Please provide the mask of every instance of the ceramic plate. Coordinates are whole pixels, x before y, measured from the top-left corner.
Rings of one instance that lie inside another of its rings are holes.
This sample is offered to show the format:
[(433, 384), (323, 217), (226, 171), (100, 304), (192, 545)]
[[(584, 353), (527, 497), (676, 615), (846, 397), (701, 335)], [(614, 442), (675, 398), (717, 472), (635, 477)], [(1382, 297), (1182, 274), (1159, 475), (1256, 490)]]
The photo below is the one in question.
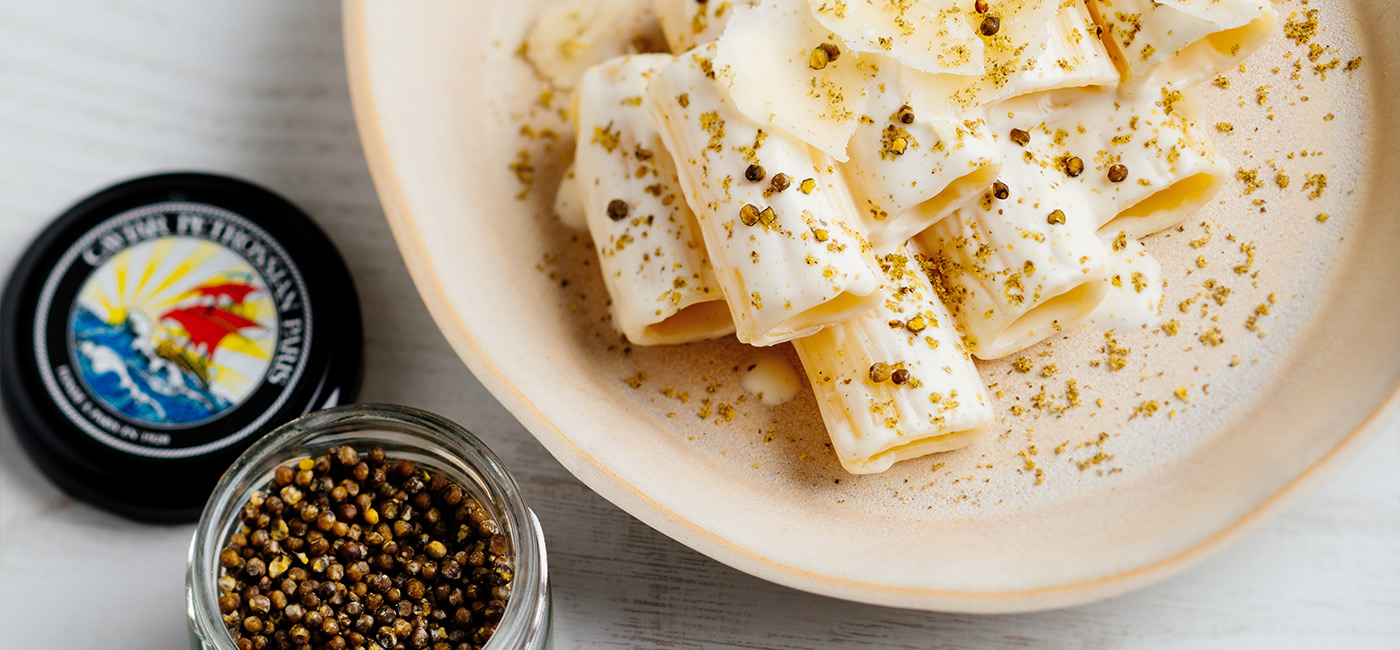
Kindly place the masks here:
[[(1393, 100), (1400, 92), (1388, 69), (1400, 69), (1400, 6), (1388, 1), (1280, 3), (1280, 13), (1302, 26), (1314, 8), (1318, 27), (1280, 35), (1222, 87), (1210, 83), (1198, 90), (1211, 121), (1233, 125), (1215, 139), (1241, 177), (1183, 227), (1145, 240), (1168, 276), (1165, 326), (1110, 334), (1079, 328), (1002, 362), (979, 364), (997, 396), (998, 429), (969, 449), (903, 463), (882, 475), (846, 475), (831, 453), (810, 392), (778, 407), (761, 406), (741, 389), (737, 371), (754, 353), (732, 340), (676, 347), (630, 347), (608, 324), (604, 291), (588, 238), (559, 226), (549, 206), (573, 143), (562, 114), (568, 97), (551, 93), (517, 51), (539, 3), (442, 0), (402, 3), (350, 1), (345, 4), (346, 46), (356, 114), (373, 176), (402, 254), (436, 322), (467, 365), (560, 462), (591, 488), (659, 531), (727, 565), (791, 587), (857, 601), (930, 610), (1005, 612), (1068, 606), (1119, 594), (1183, 570), (1256, 527), (1341, 459), (1374, 424), (1400, 411), (1400, 253), (1400, 125)], [(1023, 356), (1030, 372), (1012, 367)]]

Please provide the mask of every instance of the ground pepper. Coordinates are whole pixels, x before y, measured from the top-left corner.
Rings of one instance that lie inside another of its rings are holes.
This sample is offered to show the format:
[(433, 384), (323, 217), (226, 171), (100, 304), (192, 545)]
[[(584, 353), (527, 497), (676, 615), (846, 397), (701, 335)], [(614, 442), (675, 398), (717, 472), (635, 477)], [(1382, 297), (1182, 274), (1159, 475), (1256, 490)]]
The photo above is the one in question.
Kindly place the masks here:
[(220, 552), (219, 609), (238, 650), (379, 648), (383, 650), (478, 650), (487, 643), (504, 613), (514, 571), (508, 540), (488, 511), (459, 484), (405, 460), (393, 462), (381, 448), (361, 454), (348, 445), (330, 448), (325, 455), (278, 468), (266, 489), (254, 492), (241, 512), (241, 524)]

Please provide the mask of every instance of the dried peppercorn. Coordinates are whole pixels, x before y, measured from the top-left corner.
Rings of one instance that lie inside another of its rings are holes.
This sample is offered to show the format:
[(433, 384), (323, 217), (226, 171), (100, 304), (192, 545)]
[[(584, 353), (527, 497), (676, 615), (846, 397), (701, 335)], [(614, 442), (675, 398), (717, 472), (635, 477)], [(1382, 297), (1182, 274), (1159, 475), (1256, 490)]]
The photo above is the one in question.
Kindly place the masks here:
[(816, 70), (824, 69), (831, 62), (835, 62), (840, 56), (840, 48), (834, 44), (825, 41), (812, 50), (809, 60), (809, 67)]
[(1125, 165), (1119, 164), (1114, 164), (1108, 169), (1107, 176), (1109, 181), (1115, 183), (1120, 183), (1127, 179), (1128, 175), (1128, 169)]
[(876, 362), (871, 365), (868, 373), (871, 380), (877, 383), (886, 381), (891, 378), (892, 372), (889, 364), (882, 362)]
[(776, 192), (781, 192), (787, 189), (791, 184), (791, 177), (785, 173), (779, 173), (774, 175), (771, 182), (771, 186)]
[(751, 204), (746, 204), (739, 209), (739, 218), (744, 225), (751, 226), (758, 224), (760, 212), (758, 208)]
[(905, 104), (900, 107), (896, 113), (896, 117), (900, 123), (907, 125), (913, 124), (915, 120), (915, 116), (913, 110), (909, 105)]
[(1064, 161), (1064, 170), (1067, 175), (1071, 177), (1077, 177), (1083, 173), (1084, 165), (1082, 159), (1076, 156), (1071, 156)]
[(755, 164), (750, 164), (745, 170), (744, 175), (747, 180), (751, 182), (758, 182), (763, 180), (766, 176), (766, 171), (761, 165)]
[(349, 446), (339, 446), (316, 458), (277, 469), (266, 491), (255, 492), (241, 511), (241, 524), (220, 551), (219, 609), (236, 648), (253, 650), (380, 648), (478, 648), (487, 643), (504, 613), (514, 571), (509, 542), (492, 516), (462, 486), (403, 459), (393, 463), (382, 450), (373, 449), (362, 455)]
[(1006, 200), (1009, 196), (1009, 188), (1005, 183), (998, 180), (994, 182), (992, 189), (992, 195), (999, 200)]
[(984, 36), (991, 37), (998, 33), (1000, 28), (1000, 20), (995, 16), (989, 16), (984, 17), (980, 25), (980, 33)]
[(987, 0), (975, 0), (974, 7), (975, 11), (980, 14), (985, 14), (989, 10), (989, 6)]
[(1029, 144), (1030, 140), (1030, 133), (1024, 130), (1016, 128), (1010, 130), (1010, 138), (1012, 142), (1023, 147)]
[(902, 385), (909, 381), (910, 377), (910, 372), (906, 369), (900, 368), (895, 370), (891, 373), (890, 380), (897, 385)]
[(608, 203), (606, 211), (609, 218), (614, 221), (620, 221), (626, 218), (629, 211), (629, 207), (627, 203), (620, 199), (613, 199)]
[(1053, 225), (1063, 225), (1066, 221), (1066, 215), (1062, 210), (1056, 209), (1047, 216), (1047, 223)]

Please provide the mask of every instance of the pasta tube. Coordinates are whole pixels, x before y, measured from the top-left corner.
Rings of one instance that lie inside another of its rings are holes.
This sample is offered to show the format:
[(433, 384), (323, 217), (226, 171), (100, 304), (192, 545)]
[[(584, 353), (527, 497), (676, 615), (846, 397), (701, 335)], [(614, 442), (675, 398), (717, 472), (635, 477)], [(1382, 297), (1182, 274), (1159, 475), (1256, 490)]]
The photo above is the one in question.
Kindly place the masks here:
[(957, 320), (974, 355), (983, 359), (995, 359), (1022, 350), (1089, 316), (1106, 294), (1108, 272), (1105, 247), (1095, 235), (1094, 217), (1084, 193), (1064, 173), (1041, 160), (1044, 156), (1029, 149), (1006, 157), (997, 186), (975, 206), (962, 208), (915, 238), (929, 259), (928, 265), (946, 305)]
[(1019, 0), (1015, 2), (991, 2), (988, 14), (979, 18), (997, 18), (998, 26), (993, 36), (986, 37), (984, 74), (976, 76), (936, 75), (926, 83), (911, 85), (916, 89), (924, 89), (914, 99), (921, 104), (935, 108), (944, 114), (954, 114), (1028, 94), (1064, 88), (1115, 85), (1120, 78), (1111, 58), (1095, 34), (1097, 29), (1084, 5), (1079, 1), (1051, 0)]
[(774, 124), (838, 160), (845, 162), (847, 145), (862, 111), (877, 66), (856, 52), (843, 52), (843, 44), (812, 17), (805, 0), (762, 0), (756, 5), (736, 9), (713, 55), (714, 73), (723, 81), (737, 109), (756, 122)]
[(558, 88), (573, 88), (588, 67), (614, 57), (632, 53), (661, 52), (665, 50), (665, 39), (650, 2), (646, 0), (565, 0), (544, 7), (530, 30), (525, 43), (525, 57)]
[(861, 233), (853, 199), (833, 163), (787, 133), (750, 120), (734, 106), (721, 82), (708, 74), (716, 48), (713, 43), (686, 54), (653, 75), (645, 103), (679, 169), (684, 195), (697, 216), (707, 249), (736, 324), (738, 339), (751, 345), (766, 346), (804, 336), (867, 311), (879, 301), (878, 282), (869, 244)]
[(983, 58), (984, 45), (968, 15), (976, 16), (972, 3), (953, 0), (903, 0), (896, 2), (884, 0), (807, 0), (811, 11), (822, 25), (843, 39), (847, 46), (856, 51), (882, 54), (914, 69), (933, 74), (978, 75), (984, 73)]
[(614, 321), (632, 343), (642, 345), (690, 342), (725, 335), (735, 329), (696, 229), (695, 218), (683, 198), (675, 169), (641, 102), (650, 75), (673, 60), (670, 54), (618, 57), (588, 69), (577, 89), (578, 133), (574, 169), (576, 186), (610, 296)]
[[(1039, 102), (1039, 109), (1048, 113), (1042, 126), (1032, 130), (1037, 141), (1045, 143), (1053, 159), (1061, 161), (1078, 156), (1085, 168), (1075, 179), (1086, 193), (1103, 235), (1112, 236), (1121, 231), (1135, 239), (1175, 226), (1211, 200), (1231, 178), (1231, 171), (1198, 121), (1199, 109), (1196, 101), (1188, 95), (1166, 89), (1158, 93), (1140, 93), (1125, 97), (1106, 91), (1073, 90)], [(1018, 120), (1028, 114), (1018, 110)]]
[(1109, 274), (1104, 281), (1107, 285), (1105, 298), (1087, 319), (1095, 325), (1106, 329), (1125, 328), (1138, 328), (1156, 323), (1159, 319), (1164, 287), (1160, 263), (1148, 253), (1143, 243), (1120, 233), (1111, 239), (1108, 260)]
[(715, 40), (722, 34), (735, 8), (753, 5), (759, 0), (654, 0), (654, 9), (671, 50), (675, 53), (682, 53)]
[(990, 186), (1001, 164), (1002, 155), (983, 119), (972, 117), (943, 117), (921, 103), (914, 105), (904, 85), (925, 82), (929, 75), (901, 74), (901, 66), (888, 65), (882, 67), (866, 113), (849, 145), (850, 162), (842, 165), (860, 207), (863, 224), (878, 251), (900, 246), (908, 239), (965, 204), (975, 200)]
[(916, 262), (903, 250), (879, 258), (884, 277), (881, 302), (874, 310), (794, 342), (823, 417), (837, 457), (847, 471), (860, 474), (884, 471), (897, 461), (964, 447), (988, 430), (994, 421), (989, 397), (949, 315)]
[(1088, 5), (1095, 19), (1103, 28), (1102, 38), (1118, 66), (1127, 87), (1140, 87), (1145, 84), (1187, 87), (1209, 79), (1240, 62), (1262, 46), (1273, 32), (1278, 21), (1277, 14), (1270, 0), (1088, 0)]

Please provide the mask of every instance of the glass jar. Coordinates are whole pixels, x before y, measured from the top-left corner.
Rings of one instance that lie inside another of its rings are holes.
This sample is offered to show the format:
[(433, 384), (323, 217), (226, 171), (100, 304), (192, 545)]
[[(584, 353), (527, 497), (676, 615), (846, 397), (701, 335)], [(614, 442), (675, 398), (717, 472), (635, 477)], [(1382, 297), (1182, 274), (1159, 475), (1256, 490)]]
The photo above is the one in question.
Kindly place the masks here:
[(239, 524), (239, 513), (253, 491), (265, 489), (278, 466), (300, 459), (322, 455), (331, 446), (347, 444), (361, 450), (380, 446), (391, 459), (404, 459), (456, 481), (488, 510), (509, 540), (515, 572), (504, 614), (486, 650), (538, 650), (551, 647), (551, 610), (544, 538), (536, 516), (523, 502), (517, 486), (498, 459), (477, 437), (458, 425), (435, 414), (401, 406), (369, 404), (343, 406), (312, 413), (276, 429), (250, 447), (224, 473), (206, 505), (191, 544), (186, 575), (187, 614), (193, 650), (236, 650), (218, 609), (217, 581), (220, 574), (219, 552)]

